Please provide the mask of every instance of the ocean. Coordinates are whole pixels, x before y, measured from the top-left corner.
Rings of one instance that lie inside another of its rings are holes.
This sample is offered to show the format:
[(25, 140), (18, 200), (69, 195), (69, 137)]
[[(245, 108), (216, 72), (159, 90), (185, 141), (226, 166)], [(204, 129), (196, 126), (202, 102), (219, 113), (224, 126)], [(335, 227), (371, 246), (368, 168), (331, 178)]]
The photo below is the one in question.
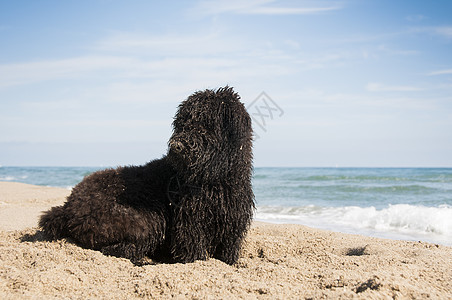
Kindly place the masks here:
[[(386, 238), (429, 242), (452, 246), (452, 168), (254, 168), (253, 185), (257, 206), (255, 220), (266, 222), (300, 224), (322, 229)], [(59, 187), (70, 189), (82, 180), (84, 176), (103, 168), (89, 167), (0, 167), (0, 181), (20, 182), (44, 186)]]

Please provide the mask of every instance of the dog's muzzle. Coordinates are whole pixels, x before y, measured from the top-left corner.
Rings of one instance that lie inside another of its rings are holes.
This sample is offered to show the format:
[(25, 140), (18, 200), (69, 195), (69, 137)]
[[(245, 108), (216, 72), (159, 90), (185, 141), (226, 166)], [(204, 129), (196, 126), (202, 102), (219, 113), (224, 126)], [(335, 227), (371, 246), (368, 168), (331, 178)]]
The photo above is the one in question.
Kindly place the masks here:
[(178, 153), (182, 153), (184, 151), (185, 147), (183, 143), (177, 140), (174, 140), (170, 141), (169, 145), (172, 150)]

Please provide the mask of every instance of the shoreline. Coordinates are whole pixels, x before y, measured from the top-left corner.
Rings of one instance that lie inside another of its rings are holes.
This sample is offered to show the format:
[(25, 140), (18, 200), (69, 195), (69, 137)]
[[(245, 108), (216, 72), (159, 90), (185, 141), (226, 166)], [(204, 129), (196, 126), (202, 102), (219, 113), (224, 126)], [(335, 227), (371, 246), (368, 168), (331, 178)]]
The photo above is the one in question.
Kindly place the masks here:
[(375, 229), (370, 229), (366, 230), (362, 228), (358, 228), (359, 232), (354, 228), (344, 226), (336, 228), (331, 228), (334, 226), (327, 226), (317, 225), (313, 226), (310, 224), (303, 224), (300, 222), (293, 222), (281, 220), (274, 221), (255, 218), (254, 221), (278, 225), (299, 225), (321, 230), (329, 231), (337, 233), (341, 233), (369, 237), (392, 240), (399, 241), (418, 242), (422, 242), (452, 247), (452, 240), (448, 240), (442, 236), (436, 236), (426, 235), (422, 236), (418, 233), (410, 233), (390, 231), (379, 231)]
[(209, 299), (224, 298), (247, 298), (280, 299), (290, 298), (335, 299), (340, 298), (369, 299), (394, 298), (398, 299), (429, 298), (447, 299), (452, 297), (452, 247), (428, 243), (384, 239), (329, 231), (293, 224), (276, 224), (254, 221), (245, 241), (239, 261), (236, 265), (230, 266), (214, 259), (186, 264), (163, 264), (151, 262), (141, 267), (134, 266), (126, 259), (106, 256), (99, 252), (82, 248), (65, 240), (48, 242), (36, 226), (41, 211), (63, 203), (70, 190), (51, 188), (9, 182), (0, 182), (0, 299), (32, 298), (68, 298), (121, 298), (136, 299), (141, 298), (164, 299), (172, 297)]

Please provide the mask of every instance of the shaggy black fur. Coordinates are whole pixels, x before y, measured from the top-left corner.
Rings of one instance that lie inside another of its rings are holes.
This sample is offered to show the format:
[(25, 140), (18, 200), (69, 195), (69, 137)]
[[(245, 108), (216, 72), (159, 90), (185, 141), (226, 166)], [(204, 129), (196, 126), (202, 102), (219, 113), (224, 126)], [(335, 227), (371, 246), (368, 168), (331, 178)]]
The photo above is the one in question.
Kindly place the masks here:
[(54, 207), (41, 217), (39, 224), (52, 239), (71, 238), (83, 247), (99, 250), (108, 255), (129, 258), (136, 264), (146, 255), (154, 259), (173, 262), (186, 262), (213, 257), (230, 264), (237, 262), (242, 242), (250, 223), (254, 207), (254, 197), (251, 185), (252, 161), (252, 135), (251, 120), (238, 95), (229, 86), (215, 90), (207, 90), (193, 94), (180, 105), (173, 123), (173, 133), (168, 143), (169, 149), (166, 156), (142, 166), (134, 166), (103, 170), (88, 176), (75, 187), (63, 206)]

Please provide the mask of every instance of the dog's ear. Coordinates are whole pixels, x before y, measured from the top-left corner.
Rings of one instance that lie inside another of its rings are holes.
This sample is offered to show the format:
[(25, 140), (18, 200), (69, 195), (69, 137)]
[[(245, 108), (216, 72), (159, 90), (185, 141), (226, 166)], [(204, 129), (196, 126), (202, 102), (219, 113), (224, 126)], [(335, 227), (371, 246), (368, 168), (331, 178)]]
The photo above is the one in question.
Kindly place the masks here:
[(238, 142), (242, 142), (242, 140), (247, 138), (251, 136), (252, 127), (251, 126), (251, 120), (248, 114), (242, 104), (238, 103), (237, 105), (232, 105), (227, 109), (227, 113), (224, 115), (223, 122), (227, 137), (229, 142), (234, 144)]
[(220, 109), (223, 120), (223, 127), (228, 143), (235, 146), (252, 140), (252, 132), (251, 119), (243, 104), (240, 100), (240, 97), (231, 87), (227, 86), (217, 91), (217, 97), (221, 104)]

